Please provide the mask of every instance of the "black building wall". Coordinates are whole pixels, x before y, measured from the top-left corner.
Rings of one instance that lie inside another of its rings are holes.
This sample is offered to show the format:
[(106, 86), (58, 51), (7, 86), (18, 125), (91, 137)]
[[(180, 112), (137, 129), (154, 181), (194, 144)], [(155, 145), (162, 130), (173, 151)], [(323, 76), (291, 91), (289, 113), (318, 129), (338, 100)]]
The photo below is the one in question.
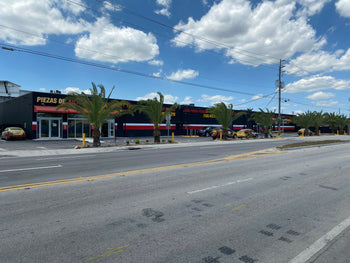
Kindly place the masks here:
[(31, 93), (0, 103), (0, 129), (2, 130), (7, 127), (12, 126), (22, 127), (25, 131), (28, 137), (31, 137), (32, 124), (33, 116), (33, 102), (32, 93)]

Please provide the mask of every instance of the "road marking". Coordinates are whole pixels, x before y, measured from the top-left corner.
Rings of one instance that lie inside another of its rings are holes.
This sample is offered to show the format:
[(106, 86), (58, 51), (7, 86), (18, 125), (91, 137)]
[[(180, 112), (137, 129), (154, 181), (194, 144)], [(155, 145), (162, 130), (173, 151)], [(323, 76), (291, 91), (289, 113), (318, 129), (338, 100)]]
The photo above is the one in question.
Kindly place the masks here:
[[(61, 180), (51, 181), (20, 185), (15, 185), (3, 187), (0, 187), (0, 192), (12, 191), (17, 190), (21, 190), (31, 188), (64, 184), (76, 182), (89, 181), (108, 178), (137, 174), (151, 172), (157, 172), (172, 169), (190, 167), (196, 166), (200, 165), (211, 164), (222, 162), (252, 158), (256, 158), (264, 156), (286, 153), (287, 152), (272, 152), (268, 149), (258, 151), (239, 155), (235, 155), (213, 160), (204, 161), (192, 163), (173, 165), (168, 166), (151, 168), (121, 172), (103, 175), (92, 176), (88, 177), (83, 177)], [(244, 182), (244, 180), (239, 180), (234, 183)], [(228, 185), (233, 184), (233, 182), (226, 184)], [(53, 166), (50, 167), (54, 168)]]
[(115, 248), (109, 248), (107, 249), (112, 251), (109, 251), (100, 255), (93, 257), (87, 259), (87, 261), (91, 261), (96, 259), (99, 258), (111, 255), (112, 254), (116, 254), (124, 251), (123, 250), (123, 249), (129, 247), (129, 245), (124, 245), (126, 246), (123, 246)]
[(323, 236), (302, 252), (297, 256), (290, 261), (288, 262), (291, 263), (304, 263), (311, 259), (312, 257), (322, 249), (328, 245), (334, 239), (347, 228), (350, 226), (350, 217), (349, 217), (336, 226), (330, 231)]
[(46, 169), (56, 168), (60, 168), (63, 166), (61, 165), (55, 165), (57, 166), (52, 166), (38, 167), (22, 168), (14, 169), (4, 170), (0, 170), (0, 173), (10, 172), (21, 171), (33, 170)]
[(39, 161), (44, 160), (54, 160), (69, 159), (81, 158), (90, 157), (94, 157), (97, 155), (83, 155), (79, 156), (74, 156), (58, 157), (43, 158), (35, 159)]
[(233, 211), (237, 210), (246, 206), (247, 205), (242, 205), (238, 206), (232, 209), (232, 211)]
[(223, 187), (239, 183), (246, 182), (254, 179), (252, 178), (246, 178), (248, 179), (244, 179), (230, 182), (220, 185), (216, 185), (212, 186), (202, 189), (191, 191), (186, 193), (190, 194), (193, 194), (205, 191), (210, 190), (221, 187)]

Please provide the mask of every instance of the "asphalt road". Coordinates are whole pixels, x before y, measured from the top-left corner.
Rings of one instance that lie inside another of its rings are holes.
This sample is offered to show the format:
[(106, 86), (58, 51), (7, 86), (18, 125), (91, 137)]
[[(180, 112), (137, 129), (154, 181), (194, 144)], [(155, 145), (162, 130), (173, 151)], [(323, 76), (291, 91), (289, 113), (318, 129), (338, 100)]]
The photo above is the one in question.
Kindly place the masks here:
[(172, 148), (160, 148), (156, 147), (142, 148), (134, 146), (124, 149), (120, 149), (116, 148), (114, 152), (93, 152), (85, 154), (64, 155), (56, 156), (42, 156), (19, 158), (4, 158), (0, 163), (0, 186), (5, 186), (40, 182), (45, 181), (59, 180), (107, 174), (132, 170), (145, 169), (161, 166), (176, 165), (204, 161), (260, 150), (277, 146), (286, 143), (278, 140), (252, 140), (245, 142), (240, 142), (233, 144), (226, 144), (194, 145), (190, 147), (185, 145)]
[[(135, 169), (184, 163), (188, 164), (169, 169), (158, 169), (108, 178), (11, 191), (0, 192), (0, 262), (197, 262), (206, 263), (243, 262), (247, 263), (262, 262), (273, 263), (294, 262), (305, 262), (305, 254), (322, 259), (324, 251), (318, 252), (316, 241), (334, 235), (334, 229), (346, 228), (350, 217), (350, 191), (349, 168), (350, 149), (348, 144), (306, 149), (278, 154), (263, 153), (252, 158), (245, 157), (239, 160), (228, 160), (190, 165), (188, 158), (194, 154), (198, 155), (198, 150), (184, 149), (157, 151), (148, 150), (128, 151), (124, 159), (122, 153), (114, 153), (109, 160), (106, 155), (75, 159), (84, 164), (92, 164), (82, 172), (70, 162), (62, 160), (62, 169), (41, 170), (41, 179), (67, 173), (78, 175), (109, 173), (114, 169), (123, 170), (129, 165), (119, 166), (128, 161)], [(219, 147), (215, 151), (203, 149), (202, 157), (193, 157), (200, 161), (231, 155), (236, 150), (231, 148)], [(39, 175), (28, 171), (21, 173), (3, 172), (1, 184), (10, 180), (13, 184), (28, 176), (28, 181), (37, 180)], [(256, 144), (245, 145), (244, 151), (258, 150)], [(40, 160), (47, 165), (57, 165), (57, 160)], [(345, 259), (350, 258), (349, 252), (344, 249), (341, 256)], [(29, 164), (36, 165), (37, 159), (25, 158)], [(174, 161), (169, 161), (165, 156), (173, 153)], [(114, 160), (114, 166), (104, 166)], [(182, 161), (176, 160), (183, 155)]]

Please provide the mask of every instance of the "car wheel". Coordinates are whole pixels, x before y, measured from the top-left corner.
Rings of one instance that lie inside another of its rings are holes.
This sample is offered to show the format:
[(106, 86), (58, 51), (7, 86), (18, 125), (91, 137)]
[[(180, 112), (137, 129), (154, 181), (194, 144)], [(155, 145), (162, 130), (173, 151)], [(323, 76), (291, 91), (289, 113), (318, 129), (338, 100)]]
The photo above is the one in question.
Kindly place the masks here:
[(210, 135), (207, 131), (205, 134), (206, 137), (209, 137)]

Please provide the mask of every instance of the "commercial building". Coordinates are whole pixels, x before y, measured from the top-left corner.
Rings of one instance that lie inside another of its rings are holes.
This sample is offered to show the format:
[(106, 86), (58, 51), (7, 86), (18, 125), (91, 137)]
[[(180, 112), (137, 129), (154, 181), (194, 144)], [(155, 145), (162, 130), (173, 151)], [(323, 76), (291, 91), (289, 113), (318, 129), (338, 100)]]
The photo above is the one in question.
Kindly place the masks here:
[[(81, 138), (83, 133), (90, 138), (92, 134), (92, 126), (85, 117), (72, 110), (57, 109), (58, 105), (64, 102), (66, 96), (57, 91), (51, 91), (50, 93), (36, 92), (27, 92), (23, 95), (10, 98), (0, 103), (0, 128), (11, 126), (17, 126), (21, 127), (26, 131), (28, 138), (38, 139), (45, 138), (53, 139), (62, 138)], [(193, 105), (181, 105), (181, 108), (176, 110), (171, 113), (171, 120), (170, 131), (178, 135), (189, 135), (196, 134), (196, 131), (206, 126), (220, 126), (217, 122), (213, 115), (209, 113), (207, 108), (203, 107), (197, 107)], [(145, 115), (137, 113), (135, 115), (113, 116), (104, 123), (101, 128), (101, 133), (102, 137), (112, 138), (116, 136), (151, 136), (153, 132), (153, 125)], [(256, 124), (249, 119), (251, 114), (246, 114), (234, 122), (233, 129), (252, 128)], [(167, 134), (167, 128), (165, 122), (159, 126), (163, 136)], [(283, 128), (293, 129), (294, 131), (295, 126), (286, 126)], [(134, 101), (128, 101), (132, 104), (138, 103)], [(171, 105), (164, 105), (165, 108)]]

